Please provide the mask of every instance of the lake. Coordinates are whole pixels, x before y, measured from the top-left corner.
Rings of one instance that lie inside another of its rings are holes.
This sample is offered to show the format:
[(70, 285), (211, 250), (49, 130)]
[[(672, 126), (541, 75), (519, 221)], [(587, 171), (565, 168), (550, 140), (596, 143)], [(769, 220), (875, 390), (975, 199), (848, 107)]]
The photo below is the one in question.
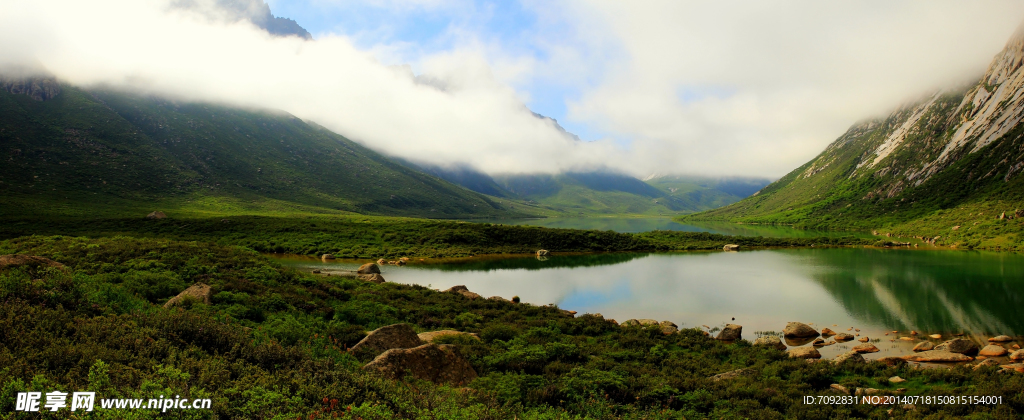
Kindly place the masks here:
[[(598, 313), (621, 322), (633, 318), (669, 320), (683, 327), (719, 327), (732, 322), (743, 326), (743, 337), (752, 341), (758, 331), (781, 331), (788, 321), (797, 321), (868, 337), (883, 351), (865, 356), (869, 358), (908, 354), (916, 341), (896, 340), (914, 329), (924, 335), (938, 333), (945, 337), (962, 332), (981, 341), (995, 334), (1024, 335), (1024, 256), (1018, 254), (958, 251), (892, 250), (857, 248), (815, 248), (734, 252), (624, 253), (554, 256), (542, 261), (535, 257), (471, 259), (467, 262), (433, 264), (427, 263), (380, 267), (388, 282), (423, 285), (442, 290), (458, 284), (484, 296), (519, 297), (525, 302), (538, 305), (552, 304), (580, 313)], [(309, 257), (277, 258), (283, 264), (306, 270), (354, 270), (362, 261), (338, 261), (326, 263)], [(860, 343), (856, 341), (820, 348), (823, 357), (832, 357)]]
[(611, 231), (630, 233), (646, 232), (658, 230), (701, 232), (740, 236), (791, 237), (832, 237), (843, 236), (872, 237), (871, 232), (848, 231), (823, 231), (795, 229), (787, 226), (739, 224), (730, 222), (693, 222), (681, 223), (666, 217), (583, 217), (579, 218), (563, 217), (548, 218), (489, 220), (468, 220), (472, 222), (538, 226), (552, 228), (557, 228)]

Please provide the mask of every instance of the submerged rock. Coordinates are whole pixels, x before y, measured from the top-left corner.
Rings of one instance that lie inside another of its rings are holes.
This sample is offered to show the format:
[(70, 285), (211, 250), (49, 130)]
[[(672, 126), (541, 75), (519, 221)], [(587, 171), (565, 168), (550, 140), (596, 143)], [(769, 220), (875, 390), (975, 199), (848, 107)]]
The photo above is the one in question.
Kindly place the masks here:
[(955, 353), (970, 355), (977, 354), (979, 350), (979, 346), (971, 340), (962, 338), (956, 338), (944, 342), (936, 346), (934, 350), (942, 350)]
[(394, 348), (386, 351), (364, 366), (363, 370), (376, 372), (386, 378), (395, 380), (403, 378), (407, 375), (417, 379), (438, 383), (461, 385), (468, 383), (478, 376), (470, 364), (456, 352), (454, 346), (429, 343), (417, 347), (404, 349)]
[(909, 355), (903, 357), (905, 360), (919, 362), (934, 362), (943, 363), (972, 361), (973, 358), (960, 353), (955, 353), (943, 350), (931, 350)]
[(721, 331), (715, 339), (726, 341), (733, 341), (741, 339), (742, 330), (742, 326), (734, 324), (727, 324)]
[(981, 356), (990, 357), (998, 357), (1003, 356), (1007, 354), (1007, 350), (1001, 346), (997, 345), (988, 345), (981, 349), (978, 354)]
[(806, 324), (798, 322), (788, 322), (783, 331), (783, 335), (786, 337), (794, 337), (799, 338), (816, 337), (819, 335), (818, 331)]
[(764, 336), (756, 339), (753, 344), (755, 346), (762, 346), (775, 348), (779, 350), (786, 350), (787, 346), (777, 337), (773, 336)]

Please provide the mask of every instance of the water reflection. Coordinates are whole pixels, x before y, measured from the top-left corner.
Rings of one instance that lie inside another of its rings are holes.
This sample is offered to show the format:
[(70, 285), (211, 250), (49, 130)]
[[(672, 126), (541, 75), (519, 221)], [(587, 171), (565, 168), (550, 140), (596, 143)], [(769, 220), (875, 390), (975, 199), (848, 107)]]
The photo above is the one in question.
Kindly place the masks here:
[[(541, 305), (551, 303), (582, 313), (599, 313), (614, 319), (649, 318), (672, 321), (684, 327), (719, 326), (728, 322), (744, 325), (744, 338), (753, 339), (755, 331), (780, 331), (788, 321), (812, 322), (817, 329), (827, 326), (839, 332), (858, 330), (865, 336), (884, 340), (875, 344), (884, 350), (869, 357), (905, 354), (913, 344), (882, 334), (892, 330), (948, 334), (958, 332), (1014, 335), (1024, 333), (1024, 323), (1020, 309), (1024, 299), (1024, 257), (1016, 254), (968, 252), (856, 249), (799, 249), (723, 253), (719, 252), (661, 254), (607, 254), (552, 257), (545, 261), (532, 258), (485, 260), (461, 264), (414, 264), (406, 267), (382, 266), (384, 277), (391, 282), (428, 285), (439, 290), (461, 284), (484, 296), (520, 297), (525, 302)], [(314, 260), (292, 261), (285, 262), (304, 269), (321, 268), (354, 269), (359, 263), (323, 263)], [(827, 358), (859, 343), (855, 341), (820, 349)]]

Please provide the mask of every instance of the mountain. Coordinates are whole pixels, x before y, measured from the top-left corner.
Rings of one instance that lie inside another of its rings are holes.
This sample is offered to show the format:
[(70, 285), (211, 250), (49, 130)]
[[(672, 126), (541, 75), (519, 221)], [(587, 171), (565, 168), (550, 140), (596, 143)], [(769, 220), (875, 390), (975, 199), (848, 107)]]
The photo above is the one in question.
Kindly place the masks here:
[(271, 34), (279, 36), (296, 36), (306, 39), (312, 39), (312, 35), (295, 21), (287, 18), (274, 16), (268, 4), (261, 0), (216, 0), (212, 2), (201, 0), (177, 0), (170, 5), (176, 8), (188, 10), (202, 14), (215, 19), (226, 19), (233, 22), (242, 21), (248, 21)]
[(938, 238), (937, 242), (956, 246), (1002, 248), (1017, 246), (1021, 241), (1016, 235), (1024, 206), (1024, 126), (1020, 123), (1024, 114), (1024, 30), (1022, 26), (994, 59), (983, 77), (973, 84), (942, 90), (913, 103), (902, 106), (884, 118), (871, 119), (855, 124), (815, 158), (747, 199), (723, 208), (690, 217), (760, 223), (774, 223), (837, 229), (874, 228), (896, 236)]
[(84, 89), (62, 84), (51, 78), (0, 78), (0, 156), (7, 157), (0, 169), (0, 217), (16, 217), (45, 214), (135, 214), (143, 209), (218, 212), (263, 212), (270, 211), (341, 212), (438, 218), (499, 217), (517, 216), (488, 198), (396, 162), (324, 128), (279, 111), (253, 110), (203, 103), (186, 103), (103, 88)]

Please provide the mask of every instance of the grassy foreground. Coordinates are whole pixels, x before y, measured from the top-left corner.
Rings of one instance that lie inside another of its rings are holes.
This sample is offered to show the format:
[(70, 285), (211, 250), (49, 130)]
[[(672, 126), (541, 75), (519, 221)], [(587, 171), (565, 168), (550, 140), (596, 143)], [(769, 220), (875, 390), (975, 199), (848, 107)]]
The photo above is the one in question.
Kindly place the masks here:
[[(830, 383), (893, 390), (886, 378), (901, 375), (908, 395), (1002, 395), (1003, 405), (919, 405), (913, 410), (895, 409), (904, 418), (1018, 418), (1024, 410), (1024, 375), (998, 373), (996, 368), (913, 369), (876, 363), (839, 365), (787, 359), (783, 351), (751, 346), (747, 340), (725, 345), (689, 328), (667, 337), (654, 328), (620, 327), (595, 315), (572, 317), (556, 307), (467, 298), (418, 286), (367, 283), (338, 277), (316, 277), (283, 268), (250, 250), (196, 242), (126, 237), (91, 239), (56, 236), (38, 236), (0, 241), (0, 254), (18, 253), (44, 256), (65, 264), (69, 269), (19, 267), (0, 270), (0, 418), (19, 418), (12, 410), (16, 391), (93, 390), (100, 396), (150, 398), (161, 394), (213, 398), (213, 411), (180, 411), (180, 418), (428, 418), (432, 419), (719, 418), (888, 418), (891, 406), (853, 405), (805, 405), (802, 396), (827, 394)], [(364, 361), (344, 352), (369, 330), (399, 322), (411, 323), (418, 332), (449, 328), (479, 333), (482, 341), (450, 339), (481, 377), (461, 388), (414, 381), (387, 381), (359, 370)], [(212, 305), (194, 303), (168, 310), (160, 304), (198, 280), (213, 286)], [(145, 410), (96, 411), (80, 418), (151, 418), (160, 414)], [(715, 383), (707, 377), (740, 368), (752, 368), (755, 374)]]

